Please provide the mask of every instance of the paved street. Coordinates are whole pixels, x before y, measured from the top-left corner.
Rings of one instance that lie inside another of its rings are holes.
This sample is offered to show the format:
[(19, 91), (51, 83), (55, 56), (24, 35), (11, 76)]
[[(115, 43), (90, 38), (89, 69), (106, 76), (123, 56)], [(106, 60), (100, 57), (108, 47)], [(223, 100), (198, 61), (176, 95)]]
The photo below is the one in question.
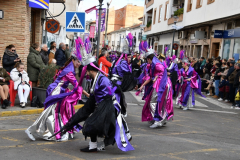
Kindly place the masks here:
[(196, 107), (188, 111), (183, 111), (175, 107), (175, 113), (174, 120), (168, 123), (166, 127), (155, 129), (150, 129), (148, 123), (141, 123), (141, 112), (143, 104), (139, 97), (137, 100), (133, 96), (134, 93), (126, 93), (128, 105), (128, 115), (127, 120), (133, 139), (130, 143), (134, 146), (135, 151), (125, 153), (120, 151), (116, 145), (107, 147), (105, 152), (91, 153), (89, 154), (80, 152), (79, 149), (88, 146), (88, 140), (86, 141), (81, 133), (75, 134), (75, 139), (65, 142), (49, 142), (38, 139), (37, 141), (30, 141), (23, 131), (39, 116), (38, 115), (5, 117), (0, 118), (0, 150), (1, 160), (49, 160), (70, 160), (97, 159), (101, 160), (110, 159), (120, 160), (129, 159), (174, 160), (214, 160), (237, 160), (240, 156), (240, 138), (239, 134), (240, 130), (240, 111), (231, 109), (228, 109), (229, 104), (217, 102), (217, 100), (197, 98)]

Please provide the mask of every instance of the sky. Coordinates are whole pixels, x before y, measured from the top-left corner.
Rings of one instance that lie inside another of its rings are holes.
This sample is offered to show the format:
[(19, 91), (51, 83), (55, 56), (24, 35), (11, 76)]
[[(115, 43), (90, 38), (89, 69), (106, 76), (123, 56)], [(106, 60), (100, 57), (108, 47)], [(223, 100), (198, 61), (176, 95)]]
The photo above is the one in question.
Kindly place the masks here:
[[(112, 4), (111, 2), (110, 8), (113, 7), (114, 7), (115, 10), (122, 8), (128, 4), (129, 3), (134, 4), (132, 5), (142, 6), (144, 5), (144, 1), (146, 0), (112, 0)], [(83, 12), (88, 9), (94, 6), (99, 5), (99, 1), (97, 0), (85, 0), (81, 1), (79, 8), (79, 11)], [(92, 11), (91, 13), (87, 14), (86, 15), (86, 20), (96, 20), (96, 11)], [(107, 2), (110, 2), (111, 0), (103, 0), (103, 8), (106, 8), (107, 6)]]

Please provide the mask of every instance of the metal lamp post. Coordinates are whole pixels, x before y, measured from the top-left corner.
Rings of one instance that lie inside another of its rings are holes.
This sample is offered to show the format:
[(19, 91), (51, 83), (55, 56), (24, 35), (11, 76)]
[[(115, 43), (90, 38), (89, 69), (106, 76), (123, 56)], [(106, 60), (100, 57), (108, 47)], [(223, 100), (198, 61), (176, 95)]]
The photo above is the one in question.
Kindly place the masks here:
[[(173, 47), (175, 34), (176, 29), (173, 30), (173, 34), (172, 47), (171, 56), (173, 56)], [(174, 17), (174, 24), (176, 27), (177, 19), (178, 21), (178, 16), (174, 16), (173, 19)]]
[(103, 0), (99, 0), (99, 7), (100, 5), (99, 10), (98, 25), (98, 33), (97, 48), (97, 60), (98, 62), (99, 52), (100, 43), (101, 29), (101, 18), (102, 8), (102, 4)]
[(119, 32), (119, 38), (120, 36), (119, 43), (119, 51), (120, 53), (121, 43), (121, 34)]
[(104, 46), (106, 47), (107, 33), (108, 27), (108, 23), (109, 11), (109, 7), (112, 1), (112, 0), (111, 1), (107, 3), (107, 15), (106, 24), (105, 35), (105, 39)]

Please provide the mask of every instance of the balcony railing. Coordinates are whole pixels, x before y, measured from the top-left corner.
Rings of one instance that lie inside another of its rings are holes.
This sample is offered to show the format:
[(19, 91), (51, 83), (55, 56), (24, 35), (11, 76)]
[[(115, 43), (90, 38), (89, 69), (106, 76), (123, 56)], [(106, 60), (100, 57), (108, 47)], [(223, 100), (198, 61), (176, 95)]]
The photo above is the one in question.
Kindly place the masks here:
[(146, 27), (144, 28), (144, 32), (151, 31), (151, 25), (150, 27)]
[[(175, 21), (174, 17), (170, 18), (168, 20), (168, 25), (174, 24), (174, 19)], [(183, 20), (183, 15), (182, 13), (179, 17), (177, 22), (182, 22)]]
[(146, 1), (146, 8), (147, 8), (153, 4), (154, 2), (154, 0), (149, 0), (151, 1), (147, 0)]

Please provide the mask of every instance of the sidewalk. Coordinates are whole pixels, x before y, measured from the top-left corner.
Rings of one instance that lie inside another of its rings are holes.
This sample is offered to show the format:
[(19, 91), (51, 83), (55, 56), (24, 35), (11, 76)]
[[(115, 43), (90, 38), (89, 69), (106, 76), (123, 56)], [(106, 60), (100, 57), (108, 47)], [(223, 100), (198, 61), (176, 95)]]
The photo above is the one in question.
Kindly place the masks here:
[[(9, 107), (6, 109), (0, 109), (0, 117), (14, 116), (25, 115), (40, 114), (44, 109), (45, 108), (40, 108), (32, 107), (28, 106), (24, 108), (20, 108), (19, 106), (15, 106), (13, 107)], [(74, 106), (75, 110), (77, 110), (81, 108), (82, 106), (83, 108), (83, 104), (79, 104), (79, 105)]]

